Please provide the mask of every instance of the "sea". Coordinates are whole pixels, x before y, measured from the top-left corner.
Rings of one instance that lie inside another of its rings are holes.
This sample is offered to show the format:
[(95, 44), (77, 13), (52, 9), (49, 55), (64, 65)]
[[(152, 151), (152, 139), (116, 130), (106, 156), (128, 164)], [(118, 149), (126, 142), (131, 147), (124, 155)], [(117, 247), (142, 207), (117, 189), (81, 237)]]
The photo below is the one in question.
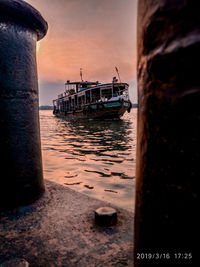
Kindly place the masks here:
[(94, 198), (97, 198), (126, 209), (130, 211), (134, 211), (135, 191), (136, 143), (137, 121), (137, 109), (133, 108), (130, 113), (126, 112), (120, 120), (107, 120), (103, 121), (91, 120), (80, 120), (74, 121), (55, 117), (51, 110), (40, 110), (40, 125), (42, 152), (43, 168), (44, 178), (88, 195)]

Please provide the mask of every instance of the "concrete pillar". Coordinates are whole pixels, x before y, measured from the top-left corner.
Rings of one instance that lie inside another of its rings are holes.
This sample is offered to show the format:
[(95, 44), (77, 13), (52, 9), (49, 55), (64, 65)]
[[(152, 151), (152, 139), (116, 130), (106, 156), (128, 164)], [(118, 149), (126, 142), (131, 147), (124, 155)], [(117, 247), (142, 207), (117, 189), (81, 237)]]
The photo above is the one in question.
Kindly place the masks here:
[(199, 190), (198, 183), (200, 176), (200, 72), (199, 68), (200, 62), (200, 18), (199, 14), (200, 6), (199, 1), (139, 0), (138, 13), (138, 94), (139, 101), (138, 120), (137, 155), (136, 180), (136, 203), (135, 226), (135, 266), (178, 266), (183, 263), (187, 266), (192, 266), (197, 258), (196, 249), (199, 242), (197, 238), (199, 226), (197, 199)]
[(41, 151), (39, 125), (38, 100), (38, 86), (36, 62), (36, 42), (45, 36), (47, 29), (47, 24), (41, 16), (39, 12), (25, 2), (20, 0), (0, 0), (0, 152), (1, 150), (0, 169), (1, 173), (0, 178), (0, 211), (8, 209), (32, 202), (40, 196), (44, 191), (41, 157)]

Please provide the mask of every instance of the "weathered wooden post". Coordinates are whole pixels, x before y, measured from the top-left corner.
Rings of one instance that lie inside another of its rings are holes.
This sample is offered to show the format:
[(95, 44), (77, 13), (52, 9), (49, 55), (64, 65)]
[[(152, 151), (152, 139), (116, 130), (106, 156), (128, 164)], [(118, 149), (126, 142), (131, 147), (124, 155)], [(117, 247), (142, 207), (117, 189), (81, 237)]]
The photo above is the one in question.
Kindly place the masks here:
[(25, 2), (20, 0), (0, 0), (0, 145), (1, 157), (0, 164), (1, 168), (0, 187), (0, 211), (15, 207), (32, 202), (40, 196), (44, 191), (41, 157), (41, 151), (39, 125), (38, 102), (38, 86), (36, 62), (36, 42), (44, 37), (47, 31), (47, 24), (41, 16), (39, 12)]
[(200, 177), (200, 77), (199, 73), (200, 57), (200, 19), (199, 12), (200, 8), (199, 1), (139, 0), (138, 13), (138, 95), (139, 99), (136, 186), (135, 243), (135, 266), (179, 266), (180, 262), (190, 267), (196, 259), (195, 249), (199, 241), (197, 235), (199, 226), (197, 201), (199, 189), (198, 184)]

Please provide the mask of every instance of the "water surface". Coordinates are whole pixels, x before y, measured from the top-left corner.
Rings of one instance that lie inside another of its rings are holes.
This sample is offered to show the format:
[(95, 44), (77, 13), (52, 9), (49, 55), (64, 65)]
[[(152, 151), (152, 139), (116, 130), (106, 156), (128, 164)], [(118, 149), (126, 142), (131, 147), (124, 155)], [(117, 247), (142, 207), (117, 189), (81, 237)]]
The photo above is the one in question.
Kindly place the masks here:
[(135, 168), (136, 132), (136, 123), (137, 109), (132, 109), (130, 114), (126, 113), (121, 120), (100, 121), (90, 120), (70, 121), (60, 118), (53, 117), (52, 111), (44, 110), (40, 110), (40, 120), (44, 176), (45, 178), (96, 198), (108, 201), (114, 204), (133, 211), (134, 205)]

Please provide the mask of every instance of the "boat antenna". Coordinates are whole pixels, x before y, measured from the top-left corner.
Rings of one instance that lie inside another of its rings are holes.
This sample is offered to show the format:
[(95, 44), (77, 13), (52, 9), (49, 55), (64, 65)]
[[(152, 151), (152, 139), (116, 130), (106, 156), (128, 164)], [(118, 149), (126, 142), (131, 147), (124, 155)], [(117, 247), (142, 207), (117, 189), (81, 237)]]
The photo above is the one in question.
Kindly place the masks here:
[(83, 79), (82, 68), (80, 68), (80, 74), (81, 80), (83, 83)]
[(121, 80), (118, 69), (119, 68), (115, 67), (116, 71), (117, 72), (120, 83), (121, 83)]

